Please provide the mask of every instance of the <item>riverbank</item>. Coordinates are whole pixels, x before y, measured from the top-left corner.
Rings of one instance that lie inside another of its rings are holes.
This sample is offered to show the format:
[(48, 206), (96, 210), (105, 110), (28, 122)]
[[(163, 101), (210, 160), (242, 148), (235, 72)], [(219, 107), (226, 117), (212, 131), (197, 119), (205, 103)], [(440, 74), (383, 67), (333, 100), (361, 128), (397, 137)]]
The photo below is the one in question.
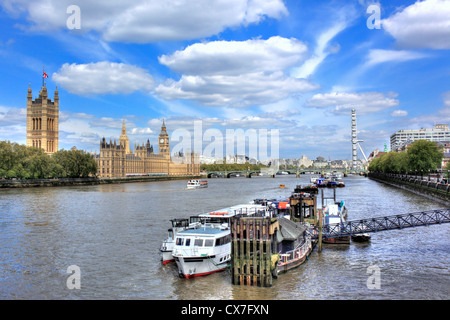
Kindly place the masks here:
[(416, 194), (421, 195), (426, 197), (437, 201), (446, 205), (450, 207), (450, 185), (443, 184), (426, 180), (419, 179), (418, 177), (405, 175), (395, 174), (369, 173), (368, 176), (369, 178), (379, 182), (385, 183), (402, 189), (410, 191)]
[(92, 177), (86, 178), (67, 178), (45, 179), (0, 180), (0, 188), (19, 188), (42, 187), (74, 186), (90, 185), (111, 184), (142, 182), (163, 181), (196, 179), (201, 177), (199, 176), (143, 176), (141, 177), (111, 178), (96, 178)]

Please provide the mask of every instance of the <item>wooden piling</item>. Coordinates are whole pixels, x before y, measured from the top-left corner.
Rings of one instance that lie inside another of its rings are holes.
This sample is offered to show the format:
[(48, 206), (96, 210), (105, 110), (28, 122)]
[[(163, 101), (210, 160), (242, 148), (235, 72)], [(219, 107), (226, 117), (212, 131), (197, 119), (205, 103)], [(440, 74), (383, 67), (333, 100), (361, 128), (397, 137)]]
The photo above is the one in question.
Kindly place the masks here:
[(270, 217), (238, 217), (233, 220), (231, 233), (232, 235), (232, 259), (231, 263), (232, 279), (232, 283), (236, 285), (245, 285), (267, 287), (272, 286), (272, 275), (271, 271), (272, 265), (272, 240), (276, 227), (271, 228), (272, 224)]

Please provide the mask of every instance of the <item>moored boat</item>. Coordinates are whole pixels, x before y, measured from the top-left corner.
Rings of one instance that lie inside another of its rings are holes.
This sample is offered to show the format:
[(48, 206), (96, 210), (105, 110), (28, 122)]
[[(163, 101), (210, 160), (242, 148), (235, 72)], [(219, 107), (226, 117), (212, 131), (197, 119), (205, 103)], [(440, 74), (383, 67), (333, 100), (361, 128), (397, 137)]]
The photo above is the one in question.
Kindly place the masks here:
[(333, 188), (337, 187), (337, 182), (333, 180), (330, 180), (326, 181), (326, 186), (329, 188)]
[(368, 233), (361, 233), (363, 234), (359, 234), (353, 235), (351, 237), (352, 241), (359, 242), (366, 242), (370, 240), (371, 239), (371, 235)]
[(185, 230), (189, 227), (189, 219), (183, 219), (174, 219), (170, 220), (172, 227), (168, 229), (168, 237), (163, 242), (160, 248), (161, 258), (164, 265), (175, 260), (172, 255), (173, 247), (174, 249), (175, 238), (178, 232)]
[[(336, 202), (331, 204), (327, 204), (323, 210), (324, 215), (323, 220), (323, 224), (329, 228), (333, 227), (335, 230), (339, 230), (342, 223), (346, 222), (347, 216), (347, 209), (343, 200), (340, 202)], [(336, 244), (350, 244), (350, 236), (344, 236), (342, 237), (328, 238), (323, 240), (323, 243)]]
[(206, 275), (223, 270), (228, 267), (231, 260), (231, 236), (230, 227), (231, 219), (238, 214), (243, 215), (250, 215), (257, 214), (266, 215), (268, 211), (266, 205), (256, 204), (244, 204), (222, 209), (216, 211), (198, 215), (199, 218), (203, 219), (203, 223), (194, 228), (189, 228), (182, 231), (177, 234), (174, 247), (172, 254), (177, 265), (180, 277), (189, 278)]
[(343, 179), (339, 178), (337, 180), (336, 178), (337, 187), (345, 187), (345, 183), (344, 183)]
[(283, 273), (304, 263), (307, 259), (312, 250), (312, 245), (311, 236), (308, 230), (308, 225), (297, 223), (281, 217), (278, 221), (280, 226), (280, 234), (281, 240), (278, 245), (279, 255), (278, 261), (276, 265), (276, 275)]
[(315, 184), (319, 187), (326, 187), (327, 185), (327, 180), (323, 178), (317, 178), (315, 182)]
[(316, 194), (318, 193), (318, 189), (317, 185), (311, 184), (305, 186), (297, 185), (294, 189), (294, 193), (305, 193)]

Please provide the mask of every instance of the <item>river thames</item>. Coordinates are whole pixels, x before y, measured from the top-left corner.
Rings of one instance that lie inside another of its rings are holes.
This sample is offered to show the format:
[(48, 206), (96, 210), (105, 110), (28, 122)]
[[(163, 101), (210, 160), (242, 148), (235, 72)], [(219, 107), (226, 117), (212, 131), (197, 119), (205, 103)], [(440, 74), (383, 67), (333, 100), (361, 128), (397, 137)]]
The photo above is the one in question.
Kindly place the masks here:
[[(282, 196), (289, 196), (295, 185), (309, 183), (310, 175), (288, 176), (218, 179), (209, 179), (209, 188), (187, 191), (185, 180), (173, 181), (73, 187), (13, 189), (0, 191), (0, 299), (117, 299), (208, 300), (219, 299), (260, 300), (277, 299), (281, 300), (316, 299), (447, 299), (450, 295), (450, 225), (438, 225), (374, 233), (370, 242), (347, 245), (324, 245), (321, 254), (315, 249), (305, 264), (278, 277), (270, 288), (232, 286), (229, 270), (190, 280), (179, 278), (175, 264), (161, 265), (159, 247), (167, 235), (170, 219), (185, 217), (250, 201), (256, 198)], [(438, 202), (359, 176), (344, 178), (347, 187), (337, 189), (337, 200), (344, 200), (348, 206), (348, 220), (429, 210), (445, 207)], [(80, 289), (69, 290), (67, 286), (68, 267), (74, 265), (80, 268)], [(368, 288), (367, 283), (374, 265), (379, 270), (380, 288)], [(285, 184), (285, 189), (278, 188), (280, 184)]]

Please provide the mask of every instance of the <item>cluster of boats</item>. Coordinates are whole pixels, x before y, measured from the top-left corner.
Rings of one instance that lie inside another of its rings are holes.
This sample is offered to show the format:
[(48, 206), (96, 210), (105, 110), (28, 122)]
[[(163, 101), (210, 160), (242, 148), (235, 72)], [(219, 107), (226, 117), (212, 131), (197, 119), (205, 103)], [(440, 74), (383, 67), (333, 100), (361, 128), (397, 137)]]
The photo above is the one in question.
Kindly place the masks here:
[(319, 187), (327, 187), (331, 188), (338, 187), (345, 187), (345, 184), (342, 178), (343, 174), (337, 173), (329, 174), (325, 173), (319, 177), (312, 177), (310, 181), (312, 183)]

